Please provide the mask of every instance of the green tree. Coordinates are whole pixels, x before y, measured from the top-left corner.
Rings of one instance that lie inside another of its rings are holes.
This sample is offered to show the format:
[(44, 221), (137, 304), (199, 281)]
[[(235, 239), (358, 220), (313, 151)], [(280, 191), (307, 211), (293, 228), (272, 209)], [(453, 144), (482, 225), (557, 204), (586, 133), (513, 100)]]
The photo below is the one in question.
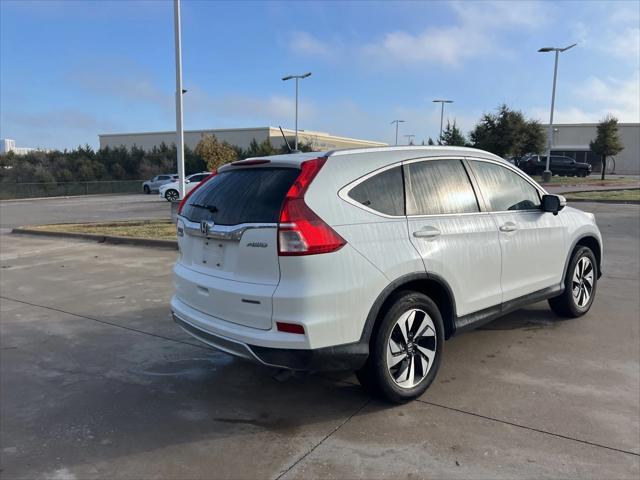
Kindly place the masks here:
[(430, 137), (428, 139), (427, 145), (430, 146), (434, 146), (435, 144), (434, 140)]
[(538, 121), (525, 118), (524, 114), (520, 111), (511, 110), (508, 106), (503, 104), (497, 110), (495, 114), (484, 114), (474, 128), (470, 134), (471, 145), (477, 148), (483, 149), (502, 157), (514, 156), (519, 158), (527, 153), (539, 153), (543, 150), (545, 142), (545, 135), (542, 127)]
[(438, 143), (441, 145), (452, 146), (465, 146), (466, 140), (460, 129), (458, 128), (455, 119), (452, 125), (448, 120), (445, 129), (442, 134), (441, 138)]
[(197, 144), (195, 151), (196, 154), (206, 161), (207, 168), (212, 171), (217, 169), (223, 165), (237, 160), (237, 153), (230, 145), (225, 142), (219, 142), (214, 135), (207, 135)]
[(601, 179), (605, 180), (606, 164), (606, 160), (608, 156), (612, 156), (621, 152), (624, 148), (618, 134), (618, 120), (614, 117), (608, 114), (598, 125), (596, 138), (590, 142), (590, 148), (595, 154), (600, 156), (602, 168)]

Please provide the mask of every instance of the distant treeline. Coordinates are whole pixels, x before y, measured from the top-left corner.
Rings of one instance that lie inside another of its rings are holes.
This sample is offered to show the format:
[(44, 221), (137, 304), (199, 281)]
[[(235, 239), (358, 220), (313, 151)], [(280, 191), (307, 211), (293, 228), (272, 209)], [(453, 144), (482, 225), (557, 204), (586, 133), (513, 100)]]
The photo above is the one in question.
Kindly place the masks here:
[[(123, 146), (115, 148), (107, 147), (96, 150), (87, 145), (68, 151), (34, 151), (24, 155), (16, 155), (12, 152), (0, 155), (0, 182), (25, 183), (40, 182), (51, 183), (105, 180), (134, 180), (150, 178), (161, 173), (173, 173), (177, 171), (176, 161), (177, 157), (176, 146), (162, 143), (159, 147), (155, 147), (149, 151), (136, 147), (129, 149)], [(253, 140), (247, 150), (227, 144), (235, 153), (237, 159), (281, 153), (287, 153), (287, 148), (274, 148), (268, 140), (260, 144)], [(189, 174), (207, 170), (207, 160), (197, 153), (200, 149), (193, 150), (185, 146), (185, 170)], [(303, 146), (303, 150), (310, 150), (307, 146)]]
[[(11, 153), (0, 156), (0, 181), (24, 183), (29, 182), (61, 182), (107, 180), (134, 180), (150, 178), (160, 173), (175, 173), (177, 169), (177, 155), (175, 146), (162, 144), (149, 151), (134, 147), (103, 148), (95, 151), (89, 146), (79, 147), (71, 151), (34, 152), (18, 156)], [(506, 105), (500, 105), (494, 113), (483, 114), (466, 139), (454, 121), (448, 122), (440, 137), (434, 140), (430, 138), (426, 143), (453, 146), (470, 146), (491, 152), (502, 157), (520, 157), (528, 153), (540, 153), (544, 148), (546, 137), (540, 122), (526, 118), (522, 112), (513, 110)], [(249, 157), (287, 153), (287, 147), (275, 148), (267, 139), (260, 144), (254, 139), (246, 150), (217, 140), (215, 136), (207, 135), (201, 140), (194, 150), (185, 147), (185, 165), (187, 174), (214, 169), (228, 162)], [(298, 147), (302, 151), (311, 151), (310, 145), (303, 144)]]

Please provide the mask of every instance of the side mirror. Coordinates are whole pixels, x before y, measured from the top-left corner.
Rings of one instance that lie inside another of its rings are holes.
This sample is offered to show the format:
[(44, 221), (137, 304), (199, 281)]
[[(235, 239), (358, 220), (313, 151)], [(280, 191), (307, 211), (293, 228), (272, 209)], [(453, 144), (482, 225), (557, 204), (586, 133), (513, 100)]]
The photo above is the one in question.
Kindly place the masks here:
[(556, 216), (566, 205), (566, 200), (563, 196), (550, 194), (547, 194), (542, 196), (541, 210), (552, 213)]

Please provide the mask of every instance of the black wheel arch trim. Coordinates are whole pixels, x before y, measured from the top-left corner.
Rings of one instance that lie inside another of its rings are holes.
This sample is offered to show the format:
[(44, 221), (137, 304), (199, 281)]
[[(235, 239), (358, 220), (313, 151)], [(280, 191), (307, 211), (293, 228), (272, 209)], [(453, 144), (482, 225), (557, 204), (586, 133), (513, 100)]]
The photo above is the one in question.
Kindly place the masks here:
[(568, 270), (569, 264), (571, 260), (573, 253), (578, 245), (582, 240), (588, 239), (592, 239), (596, 242), (598, 246), (599, 252), (593, 252), (597, 262), (597, 278), (599, 279), (602, 275), (602, 260), (604, 252), (603, 251), (602, 244), (598, 238), (594, 235), (590, 233), (585, 233), (575, 239), (572, 243), (570, 249), (569, 247), (567, 258), (566, 258), (563, 272), (562, 283), (564, 284)]
[[(443, 278), (438, 275), (426, 272), (413, 272), (415, 273), (406, 274), (394, 280), (386, 286), (384, 290), (378, 295), (367, 316), (361, 337), (358, 343), (364, 343), (368, 345), (380, 312), (385, 303), (395, 291), (399, 290), (403, 286), (416, 281), (427, 280), (435, 282), (447, 292), (451, 306), (452, 323), (455, 324), (456, 312), (456, 307), (455, 298), (452, 290), (449, 284)], [(443, 321), (448, 321), (443, 318)]]

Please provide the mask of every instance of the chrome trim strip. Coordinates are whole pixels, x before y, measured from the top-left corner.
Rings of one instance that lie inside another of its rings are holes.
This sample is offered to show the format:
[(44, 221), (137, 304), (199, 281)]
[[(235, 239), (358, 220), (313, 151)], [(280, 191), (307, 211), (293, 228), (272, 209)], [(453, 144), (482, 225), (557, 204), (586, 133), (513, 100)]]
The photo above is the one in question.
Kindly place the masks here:
[[(480, 157), (464, 157), (469, 161), (481, 161), (496, 164), (510, 170), (532, 185), (537, 190), (543, 195), (548, 193), (545, 189), (527, 175), (520, 169), (505, 161), (500, 162), (496, 160)], [(473, 170), (473, 165), (471, 165), (471, 166)], [(497, 213), (496, 211), (491, 213)]]
[(350, 191), (361, 183), (374, 176), (385, 171), (399, 166), (401, 167), (403, 162), (400, 161), (395, 163), (385, 166), (368, 173), (344, 186), (338, 191), (338, 195), (341, 199), (354, 206), (373, 214), (384, 218), (393, 219), (402, 219), (406, 218), (405, 216), (389, 215), (372, 209), (352, 199), (348, 194)]
[(475, 215), (484, 215), (504, 213), (525, 213), (540, 212), (540, 209), (497, 211), (485, 211), (462, 213), (451, 213), (424, 215), (417, 215), (395, 216), (382, 213), (361, 204), (348, 196), (349, 191), (369, 178), (392, 168), (418, 162), (438, 160), (472, 160), (483, 161), (496, 164), (512, 171), (533, 186), (542, 196), (549, 193), (533, 180), (524, 175), (522, 171), (502, 159), (493, 159), (481, 157), (453, 156), (434, 156), (432, 157), (426, 157), (407, 159), (379, 168), (369, 173), (346, 185), (339, 190), (338, 195), (341, 199), (354, 206), (380, 217), (391, 219), (409, 219), (470, 216)]
[(244, 233), (248, 230), (254, 229), (277, 228), (277, 223), (248, 223), (231, 226), (216, 225), (205, 235), (201, 230), (200, 223), (190, 221), (184, 217), (180, 217), (184, 225), (184, 232), (189, 235), (199, 237), (204, 237), (219, 240), (224, 240), (239, 241)]

